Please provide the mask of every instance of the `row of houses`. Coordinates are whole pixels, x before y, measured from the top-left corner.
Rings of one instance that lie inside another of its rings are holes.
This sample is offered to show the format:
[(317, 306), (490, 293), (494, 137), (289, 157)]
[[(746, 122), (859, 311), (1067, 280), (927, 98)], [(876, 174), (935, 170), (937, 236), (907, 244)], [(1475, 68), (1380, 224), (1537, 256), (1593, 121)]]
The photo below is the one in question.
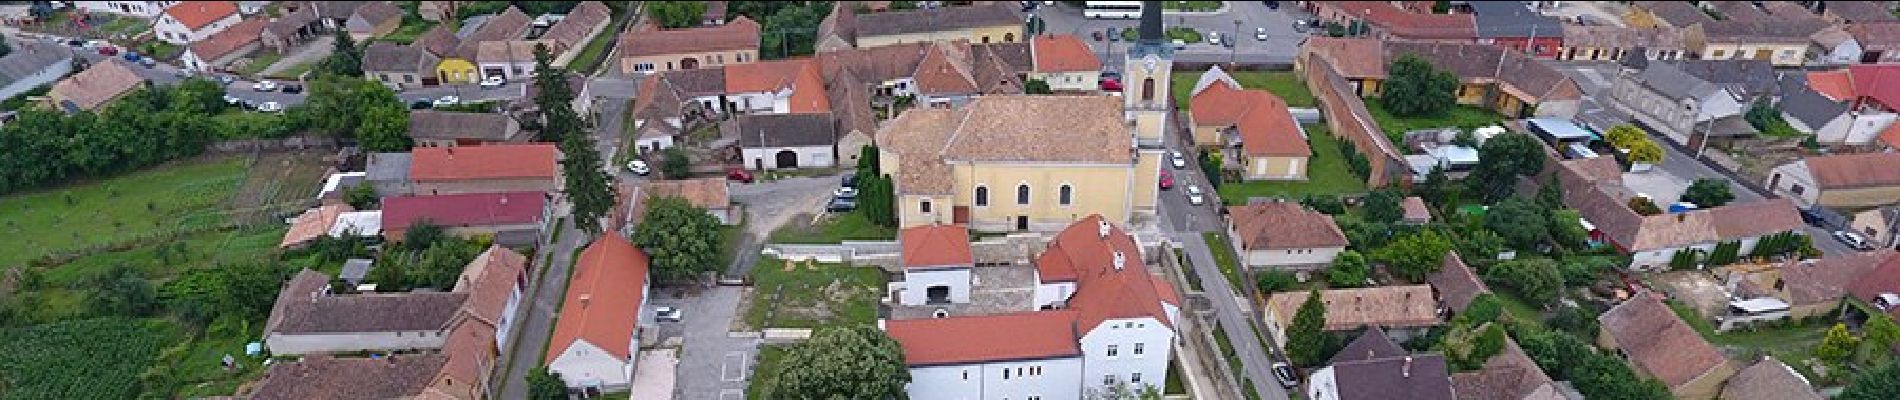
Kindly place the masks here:
[(536, 47), (546, 46), (553, 57), (550, 65), (563, 66), (572, 61), (592, 38), (604, 32), (610, 24), (613, 11), (600, 1), (587, 1), (579, 4), (537, 36), (529, 38), (535, 19), (511, 6), (498, 14), (479, 19), (479, 25), (470, 25), (454, 31), (446, 25), (438, 25), (423, 33), (409, 44), (381, 42), (371, 44), (365, 49), (363, 63), (364, 77), (397, 89), (452, 84), (464, 84), (487, 80), (514, 81), (534, 76), (536, 65), (534, 54)]

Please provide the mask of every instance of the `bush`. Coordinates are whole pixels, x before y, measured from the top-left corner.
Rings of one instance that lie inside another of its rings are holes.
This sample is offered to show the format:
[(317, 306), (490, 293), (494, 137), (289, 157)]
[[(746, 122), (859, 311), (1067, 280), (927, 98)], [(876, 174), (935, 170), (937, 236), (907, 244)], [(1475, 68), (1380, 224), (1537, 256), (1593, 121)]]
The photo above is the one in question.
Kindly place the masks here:
[(1343, 204), (1337, 196), (1324, 194), (1320, 195), (1310, 195), (1301, 200), (1301, 204), (1306, 206), (1318, 212), (1330, 215), (1339, 215), (1345, 213), (1345, 209)]
[(1538, 259), (1521, 259), (1505, 261), (1491, 267), (1485, 273), (1486, 280), (1512, 291), (1533, 305), (1547, 304), (1555, 300), (1561, 294), (1564, 280), (1555, 262), (1548, 259), (1536, 258)]
[(1299, 283), (1292, 272), (1280, 270), (1260, 270), (1255, 273), (1256, 277), (1256, 287), (1262, 293), (1272, 293), (1285, 291), (1292, 288)]

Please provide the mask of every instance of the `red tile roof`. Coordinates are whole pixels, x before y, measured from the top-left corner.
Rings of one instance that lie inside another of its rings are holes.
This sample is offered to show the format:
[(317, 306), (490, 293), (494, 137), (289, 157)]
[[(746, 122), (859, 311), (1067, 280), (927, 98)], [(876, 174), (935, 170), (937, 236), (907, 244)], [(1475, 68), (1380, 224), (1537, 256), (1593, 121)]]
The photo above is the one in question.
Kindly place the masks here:
[(1349, 244), (1344, 234), (1334, 222), (1331, 216), (1308, 209), (1298, 203), (1290, 202), (1269, 202), (1228, 207), (1231, 223), (1236, 236), (1233, 240), (1247, 250), (1298, 249), (1321, 247), (1343, 247)]
[(760, 24), (742, 15), (723, 25), (712, 27), (664, 30), (634, 29), (626, 31), (621, 38), (616, 53), (624, 57), (642, 57), (660, 55), (747, 50), (757, 51), (760, 41)]
[(1022, 360), (1080, 356), (1079, 337), (1076, 327), (1078, 311), (1062, 310), (980, 316), (900, 320), (886, 321), (886, 333), (901, 344), (907, 365), (914, 366), (948, 365), (1003, 360)]
[(183, 1), (166, 9), (165, 13), (178, 21), (189, 29), (195, 31), (218, 20), (238, 13), (237, 3), (230, 1)]
[(385, 197), (382, 201), (382, 226), (385, 232), (402, 231), (421, 221), (426, 220), (433, 224), (448, 227), (507, 225), (540, 222), (547, 200), (546, 194), (539, 192), (510, 192), (506, 193), (490, 193), (418, 196)]
[(1855, 92), (1861, 96), (1868, 97), (1890, 109), (1900, 109), (1900, 64), (1862, 64), (1852, 65), (1848, 67)]
[(1607, 311), (1599, 317), (1603, 328), (1615, 341), (1618, 348), (1638, 370), (1656, 378), (1673, 389), (1690, 382), (1727, 362), (1725, 356), (1682, 320), (1652, 292), (1642, 292)]
[(1825, 189), (1849, 189), (1900, 185), (1900, 153), (1881, 153), (1842, 154), (1810, 157), (1803, 160), (1819, 187)]
[(1841, 101), (1850, 101), (1856, 97), (1852, 82), (1848, 70), (1832, 70), (1830, 71), (1816, 71), (1807, 73), (1807, 81), (1810, 88), (1832, 100)]
[(1892, 148), (1900, 149), (1900, 123), (1889, 123), (1888, 127), (1882, 130), (1879, 135), (1879, 140)]
[(562, 314), (554, 328), (544, 362), (551, 362), (574, 343), (583, 340), (598, 347), (621, 360), (631, 360), (630, 348), (633, 342), (649, 277), (649, 257), (624, 238), (614, 234), (608, 234), (597, 240), (583, 251), (575, 262), (573, 274), (562, 308)]
[(774, 92), (787, 89), (792, 91), (789, 101), (789, 113), (818, 113), (830, 111), (830, 107), (823, 81), (816, 63), (810, 58), (794, 59), (730, 65), (724, 67), (724, 86), (727, 94)]
[[(1856, 279), (1852, 279), (1847, 288), (1847, 292), (1852, 294), (1856, 298), (1871, 305), (1883, 294), (1900, 293), (1900, 255), (1886, 258), (1868, 272), (1861, 275)], [(1894, 307), (1888, 310), (1889, 315), (1900, 317), (1900, 307)]]
[(1032, 56), (1035, 72), (1066, 72), (1099, 71), (1102, 67), (1102, 61), (1078, 36), (1066, 35), (1044, 35), (1035, 37), (1031, 42)]
[(1411, 39), (1468, 39), (1476, 37), (1476, 22), (1471, 14), (1433, 14), (1417, 13), (1405, 10), (1384, 1), (1340, 1), (1338, 2), (1317, 2), (1321, 4), (1339, 8), (1342, 13), (1364, 20), (1368, 24), (1376, 26), (1393, 36)]
[[(1106, 223), (1101, 215), (1091, 215), (1072, 224), (1058, 235), (1037, 258), (1038, 270), (1045, 263), (1065, 265), (1074, 271), (1077, 289), (1067, 302), (1068, 307), (1078, 311), (1078, 328), (1084, 331), (1093, 329), (1108, 319), (1151, 317), (1163, 324), (1172, 326), (1173, 322), (1162, 308), (1162, 296), (1155, 291), (1154, 276), (1147, 271), (1140, 249), (1132, 235), (1110, 223), (1105, 236), (1100, 228)], [(1119, 256), (1122, 260), (1118, 266), (1115, 258)]]
[(264, 18), (251, 18), (234, 25), (225, 30), (189, 45), (189, 50), (201, 60), (208, 62), (222, 57), (244, 46), (258, 41), (263, 30), (270, 22)]
[(899, 238), (902, 250), (902, 263), (905, 268), (922, 268), (952, 266), (971, 266), (974, 262), (968, 231), (963, 227), (951, 225), (928, 225), (909, 228), (900, 231)]
[(470, 262), (458, 278), (453, 291), (469, 293), (469, 297), (464, 307), (468, 312), (490, 324), (490, 329), (494, 329), (505, 316), (507, 302), (524, 276), (528, 262), (526, 256), (505, 247), (493, 245)]
[(1264, 90), (1243, 90), (1216, 81), (1190, 99), (1190, 113), (1196, 125), (1231, 126), (1240, 134), (1243, 152), (1250, 156), (1307, 156), (1311, 154), (1311, 149), (1291, 115), (1284, 100)]
[(307, 210), (294, 219), (279, 245), (279, 249), (299, 245), (327, 234), (329, 230), (336, 222), (340, 214), (354, 210), (348, 205), (337, 204), (339, 205), (326, 205)]
[(419, 147), (413, 150), (410, 179), (417, 182), (481, 179), (537, 178), (555, 178), (559, 175), (558, 151), (555, 145), (546, 143), (528, 144), (500, 144), (477, 146), (443, 147)]

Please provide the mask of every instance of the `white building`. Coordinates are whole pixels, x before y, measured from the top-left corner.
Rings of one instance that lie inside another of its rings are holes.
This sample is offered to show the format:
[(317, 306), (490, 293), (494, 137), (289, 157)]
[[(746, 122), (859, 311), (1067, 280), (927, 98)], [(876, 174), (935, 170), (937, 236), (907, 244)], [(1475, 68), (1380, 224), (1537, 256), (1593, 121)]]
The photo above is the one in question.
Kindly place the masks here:
[(145, 18), (156, 17), (168, 7), (180, 1), (75, 1), (74, 7), (89, 13), (110, 13)]
[(1311, 270), (1327, 267), (1348, 244), (1346, 237), (1330, 216), (1307, 208), (1296, 202), (1270, 202), (1229, 207), (1228, 233), (1235, 251), (1244, 266), (1255, 268), (1274, 268)]
[(618, 234), (608, 234), (587, 247), (576, 261), (561, 315), (554, 329), (545, 359), (546, 368), (559, 374), (570, 388), (599, 392), (627, 390), (631, 385), (639, 346), (638, 335), (650, 287), (647, 255)]
[(904, 229), (899, 235), (899, 243), (902, 248), (902, 264), (905, 276), (898, 298), (899, 303), (908, 306), (921, 306), (929, 304), (962, 304), (970, 302), (972, 287), (971, 272), (974, 262), (967, 229), (958, 226), (944, 225), (930, 225)]
[(836, 162), (834, 119), (830, 114), (808, 113), (792, 114), (763, 114), (739, 115), (722, 124), (722, 129), (728, 129), (727, 137), (737, 137), (745, 167), (758, 170), (832, 167)]
[(185, 45), (205, 39), (230, 27), (239, 23), (241, 19), (236, 3), (229, 1), (187, 1), (178, 3), (164, 9), (154, 27), (155, 35), (162, 41), (173, 44)]
[[(1063, 229), (1034, 260), (1038, 311), (999, 314), (882, 321), (883, 328), (902, 345), (913, 378), (907, 390), (912, 399), (1076, 399), (1120, 385), (1163, 388), (1176, 334), (1180, 300), (1172, 285), (1148, 273), (1133, 237), (1094, 214)], [(968, 238), (954, 238), (963, 228), (921, 227), (909, 229), (903, 257), (929, 266), (954, 265), (963, 260)], [(919, 285), (941, 294), (946, 303), (954, 301), (956, 288), (969, 282), (950, 282), (956, 273), (938, 274), (939, 267), (918, 273), (906, 272), (906, 281), (925, 275), (938, 279), (918, 279)], [(1045, 293), (1065, 294), (1058, 298), (1045, 298)], [(961, 267), (940, 269), (948, 273)]]
[(1102, 65), (1097, 55), (1089, 49), (1088, 45), (1079, 38), (1072, 35), (1040, 35), (1030, 41), (1033, 69), (1027, 73), (1029, 79), (1045, 81), (1053, 91), (1096, 91), (1099, 87)]

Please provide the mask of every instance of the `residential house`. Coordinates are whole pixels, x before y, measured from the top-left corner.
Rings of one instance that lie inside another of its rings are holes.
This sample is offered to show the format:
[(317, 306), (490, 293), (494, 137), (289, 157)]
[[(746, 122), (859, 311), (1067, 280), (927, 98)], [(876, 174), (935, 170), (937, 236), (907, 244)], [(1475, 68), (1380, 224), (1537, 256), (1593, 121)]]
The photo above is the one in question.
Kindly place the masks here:
[(1367, 400), (1400, 398), (1418, 400), (1450, 400), (1454, 398), (1470, 398), (1461, 393), (1454, 397), (1453, 377), (1444, 358), (1436, 354), (1408, 354), (1376, 327), (1369, 327), (1344, 349), (1337, 353), (1328, 365), (1317, 369), (1309, 376), (1305, 394), (1308, 399)]
[(653, 322), (643, 320), (650, 289), (649, 258), (644, 252), (617, 234), (607, 234), (591, 244), (577, 257), (562, 308), (562, 317), (556, 322), (544, 359), (546, 369), (559, 375), (569, 388), (605, 392), (629, 389), (632, 383), (639, 349), (638, 334)]
[(881, 118), (872, 107), (872, 89), (849, 69), (843, 69), (826, 81), (827, 94), (832, 110), (832, 114), (837, 120), (835, 124), (836, 131), (838, 159), (839, 164), (853, 166), (858, 164), (866, 149), (871, 149), (874, 145), (874, 136)]
[(1808, 53), (1812, 35), (1830, 25), (1809, 13), (1806, 17), (1771, 16), (1757, 20), (1729, 19), (1704, 23), (1688, 34), (1688, 46), (1704, 60), (1749, 60), (1768, 61), (1777, 66), (1802, 66), (1809, 58)]
[(186, 45), (202, 40), (239, 23), (241, 19), (236, 3), (231, 1), (217, 0), (213, 1), (182, 1), (169, 7), (160, 15), (153, 28), (154, 35), (161, 41), (177, 45)]
[(1678, 60), (1685, 57), (1686, 51), (1679, 29), (1664, 27), (1641, 28), (1606, 25), (1573, 25), (1563, 25), (1564, 49), (1555, 59), (1574, 61), (1621, 61), (1630, 62), (1636, 59), (1649, 60)]
[(505, 81), (516, 81), (529, 79), (536, 74), (537, 63), (534, 55), (537, 47), (546, 46), (552, 55), (566, 52), (561, 43), (550, 40), (492, 40), (477, 43), (474, 59), (482, 78), (486, 79), (498, 77)]
[(1900, 167), (1900, 153), (1881, 153), (1840, 154), (1808, 157), (1775, 167), (1765, 185), (1780, 196), (1790, 198), (1803, 208), (1820, 206), (1853, 211), (1900, 203)]
[(1862, 234), (1875, 247), (1879, 248), (1900, 249), (1900, 205), (1888, 205), (1855, 213), (1850, 222), (1851, 230)]
[(1447, 252), (1439, 269), (1427, 277), (1426, 281), (1431, 287), (1442, 308), (1450, 314), (1462, 313), (1477, 298), (1490, 292), (1489, 288), (1462, 259), (1456, 252)]
[(801, 58), (732, 65), (723, 67), (723, 84), (720, 95), (726, 100), (722, 107), (714, 108), (723, 112), (744, 114), (759, 113), (783, 114), (788, 113), (824, 113), (831, 109), (819, 68), (813, 59)]
[(1870, 64), (1875, 63), (1889, 63), (1900, 61), (1900, 21), (1886, 21), (1874, 23), (1859, 23), (1847, 25), (1844, 29), (1860, 46), (1862, 52), (1856, 61), (1860, 63)]
[(726, 23), (726, 16), (728, 9), (728, 1), (707, 1), (707, 6), (702, 17), (701, 26), (716, 26)]
[(43, 86), (52, 85), (72, 71), (74, 54), (56, 44), (25, 42), (12, 42), (13, 51), (4, 56), (0, 56), (0, 98), (11, 98)]
[(281, 54), (291, 51), (293, 46), (312, 40), (324, 34), (325, 29), (314, 7), (297, 7), (294, 11), (288, 8), (280, 9), (278, 18), (271, 19), (260, 34), (258, 39), (263, 48), (276, 53)]
[(421, 398), (451, 357), (444, 354), (406, 354), (379, 358), (345, 358), (329, 356), (314, 356), (288, 361), (273, 363), (246, 398), (256, 400), (285, 400), (323, 398), (393, 399), (400, 398)]
[(856, 47), (875, 47), (895, 44), (943, 41), (965, 41), (971, 43), (1009, 43), (1028, 39), (1024, 29), (1024, 18), (1015, 5), (1007, 2), (990, 2), (969, 6), (952, 6), (924, 9), (859, 14), (847, 4), (837, 3), (830, 14), (820, 23), (818, 34), (819, 47), (829, 49)]
[(1820, 11), (1823, 18), (1832, 22), (1852, 24), (1871, 22), (1885, 22), (1900, 21), (1900, 17), (1893, 16), (1893, 4), (1876, 1), (1838, 1), (1834, 2), (1826, 2), (1819, 4)]
[(278, 248), (282, 249), (300, 247), (327, 234), (332, 227), (337, 223), (340, 215), (354, 211), (348, 204), (329, 204), (310, 209), (293, 218)]
[(724, 178), (697, 178), (678, 180), (653, 180), (638, 188), (633, 205), (632, 220), (637, 221), (643, 216), (649, 199), (668, 197), (678, 198), (705, 211), (724, 225), (737, 225), (744, 217), (740, 208), (731, 201), (729, 194), (729, 184)]
[[(1782, 119), (1797, 131), (1813, 135), (1818, 143), (1829, 144), (1862, 145), (1875, 144), (1884, 132), (1900, 128), (1894, 123), (1900, 115), (1874, 107), (1854, 108), (1849, 100), (1831, 98), (1810, 86), (1805, 75), (1792, 74), (1782, 79), (1781, 99), (1778, 103)], [(1825, 76), (1829, 79), (1834, 78), (1850, 79), (1850, 70), (1811, 73), (1807, 76)]]
[(797, 114), (774, 114), (740, 115), (722, 125), (728, 136), (737, 137), (745, 165), (757, 170), (812, 168), (827, 168), (836, 165), (834, 119), (827, 114), (801, 113)]
[(408, 134), (418, 147), (443, 147), (466, 146), (495, 143), (525, 143), (531, 139), (531, 135), (524, 133), (515, 119), (504, 114), (494, 113), (455, 112), (431, 110), (415, 110), (410, 113), (408, 128)]
[(365, 180), (371, 185), (380, 196), (391, 196), (408, 195), (414, 193), (409, 179), (409, 175), (413, 159), (412, 154), (408, 152), (378, 152), (368, 154), (365, 163)]
[(1808, 66), (1836, 66), (1857, 63), (1860, 57), (1864, 52), (1864, 48), (1856, 38), (1841, 25), (1829, 25), (1817, 31), (1809, 36), (1810, 42)]
[(679, 29), (662, 29), (649, 25), (642, 29), (630, 30), (622, 35), (614, 53), (618, 55), (622, 73), (645, 73), (749, 63), (759, 61), (760, 25), (746, 16), (740, 16), (725, 25)]
[[(1060, 307), (986, 315), (945, 315), (935, 318), (884, 320), (879, 325), (900, 344), (912, 379), (906, 392), (913, 399), (944, 399), (972, 396), (984, 398), (1082, 398), (1082, 393), (1099, 392), (1112, 385), (1161, 388), (1167, 386), (1167, 373), (1181, 315), (1181, 298), (1172, 285), (1149, 272), (1133, 236), (1099, 215), (1091, 215), (1066, 226), (1035, 259), (1036, 303)], [(957, 297), (955, 287), (968, 284), (957, 271), (970, 271), (969, 240), (961, 228), (934, 225), (908, 228), (901, 242), (907, 276), (914, 276), (925, 285), (925, 303), (951, 304)]]
[(1556, 69), (1524, 55), (1498, 46), (1467, 43), (1385, 42), (1374, 39), (1312, 37), (1303, 44), (1295, 65), (1296, 70), (1303, 70), (1314, 63), (1309, 60), (1324, 59), (1328, 65), (1340, 66), (1340, 74), (1363, 96), (1375, 97), (1382, 91), (1380, 84), (1386, 77), (1385, 66), (1391, 61), (1406, 55), (1421, 57), (1435, 66), (1458, 75), (1462, 84), (1456, 91), (1457, 103), (1488, 108), (1508, 117), (1529, 117), (1533, 116), (1570, 117), (1578, 111), (1583, 93), (1576, 83)]
[(898, 233), (897, 241), (901, 249), (900, 260), (904, 277), (900, 289), (893, 294), (898, 303), (908, 306), (962, 304), (971, 303), (972, 281), (971, 277), (975, 262), (970, 243), (970, 237), (967, 229), (952, 225), (928, 225), (905, 228)]
[(1839, 311), (1843, 299), (1849, 295), (1848, 288), (1863, 277), (1877, 268), (1882, 262), (1894, 257), (1894, 251), (1884, 249), (1870, 252), (1856, 252), (1808, 260), (1793, 260), (1765, 269), (1752, 269), (1744, 267), (1735, 267), (1729, 278), (1730, 292), (1741, 298), (1773, 298), (1788, 305), (1788, 317), (1797, 319), (1834, 314)]
[(1306, 134), (1290, 113), (1284, 100), (1264, 89), (1245, 90), (1223, 71), (1216, 66), (1203, 74), (1192, 93), (1189, 115), (1195, 145), (1218, 148), (1232, 167), (1239, 169), (1243, 180), (1305, 180), (1312, 151), (1307, 142)]
[(578, 4), (566, 14), (562, 20), (556, 23), (540, 36), (540, 40), (553, 42), (550, 47), (564, 50), (556, 53), (551, 65), (558, 67), (565, 67), (583, 50), (592, 39), (603, 32), (610, 25), (613, 11), (600, 1), (585, 1)]
[(1641, 292), (1599, 315), (1600, 330), (1597, 346), (1607, 349), (1613, 349), (1628, 362), (1638, 374), (1661, 381), (1678, 398), (1712, 398), (1717, 395), (1723, 382), (1735, 374), (1737, 367), (1731, 364), (1719, 350), (1714, 347), (1663, 303), (1658, 294), (1650, 292)]
[[(1332, 332), (1355, 330), (1367, 327), (1380, 327), (1395, 341), (1404, 341), (1425, 333), (1429, 328), (1442, 324), (1438, 302), (1433, 296), (1433, 288), (1427, 285), (1399, 285), (1349, 289), (1335, 289), (1319, 291), (1325, 310), (1326, 322), (1323, 331)], [(1269, 333), (1276, 343), (1285, 343), (1287, 331), (1298, 309), (1306, 300), (1310, 293), (1302, 291), (1272, 293), (1267, 300), (1263, 311)]]
[(107, 103), (135, 90), (145, 87), (147, 83), (128, 63), (115, 59), (107, 59), (55, 83), (47, 94), (57, 109), (70, 113), (98, 110)]
[(1676, 1), (1635, 1), (1623, 18), (1627, 25), (1640, 28), (1661, 27), (1684, 29), (1710, 22), (1717, 21), (1698, 6), (1690, 2)]
[(523, 192), (555, 193), (559, 191), (560, 172), (557, 163), (558, 151), (553, 144), (543, 143), (525, 144), (495, 144), (478, 146), (419, 147), (412, 150), (413, 157), (409, 177), (414, 193), (421, 195), (438, 195), (472, 193)]
[[(1871, 64), (1867, 65), (1851, 65), (1844, 69), (1806, 73), (1806, 88), (1837, 103), (1845, 104), (1849, 118), (1846, 128), (1824, 124), (1817, 128), (1817, 135), (1846, 136), (1843, 142), (1852, 143), (1854, 139), (1867, 135), (1869, 130), (1877, 130), (1874, 140), (1890, 149), (1900, 148), (1900, 123), (1896, 123), (1896, 119), (1900, 119), (1900, 112), (1894, 104), (1900, 104), (1900, 90), (1895, 90), (1895, 82), (1900, 82), (1900, 64)], [(1837, 134), (1842, 129), (1848, 133)]]
[(438, 82), (436, 68), (439, 58), (422, 47), (414, 44), (406, 45), (384, 42), (376, 42), (370, 44), (364, 51), (361, 65), (365, 78), (378, 81), (395, 90), (417, 87), (431, 86)]
[(1813, 388), (1807, 378), (1772, 356), (1764, 355), (1761, 360), (1737, 372), (1722, 389), (1721, 400), (1821, 400), (1826, 399)]
[(1098, 214), (1124, 224), (1136, 215), (1154, 214), (1159, 189), (1149, 183), (1158, 180), (1163, 150), (1141, 145), (1144, 141), (1159, 142), (1161, 135), (1159, 123), (1128, 125), (1121, 98), (1102, 96), (1042, 96), (996, 95), (978, 97), (961, 106), (912, 108), (878, 129), (880, 169), (894, 177), (899, 227), (939, 224), (963, 224), (977, 231), (1026, 230), (1047, 231), (1064, 227), (1085, 215)]
[(1848, 309), (1884, 313), (1891, 317), (1900, 318), (1900, 257), (1890, 257), (1883, 259), (1870, 271), (1853, 280), (1847, 287), (1847, 291), (1851, 294), (1857, 306)]
[(1430, 222), (1432, 218), (1430, 208), (1420, 196), (1410, 196), (1403, 199), (1401, 203), (1401, 207), (1403, 212), (1400, 222), (1408, 224), (1421, 225)]
[(911, 76), (916, 95), (915, 104), (937, 107), (966, 103), (975, 96), (983, 95), (1023, 93), (1022, 82), (1016, 72), (1023, 69), (1015, 69), (993, 53), (988, 58), (974, 52), (977, 48), (967, 42), (934, 42), (927, 47), (922, 59), (918, 62), (915, 74)]
[(203, 72), (221, 68), (256, 51), (261, 45), (259, 39), (269, 22), (266, 18), (250, 18), (199, 41), (190, 44), (180, 58), (184, 68), (189, 70)]
[(1526, 53), (1535, 58), (1556, 58), (1561, 54), (1566, 39), (1564, 23), (1556, 18), (1538, 13), (1525, 6), (1522, 2), (1510, 1), (1468, 2), (1472, 12), (1476, 42), (1483, 44), (1491, 44)]
[(443, 84), (457, 84), (474, 83), (486, 76), (506, 76), (508, 69), (492, 70), (478, 66), (477, 58), (479, 50), (486, 42), (515, 40), (527, 35), (532, 19), (515, 7), (511, 6), (501, 13), (486, 19), (468, 35), (453, 40), (441, 39), (432, 39), (433, 46), (439, 46), (445, 42), (454, 42), (445, 53), (438, 53), (442, 60), (437, 64), (436, 75)]
[(1622, 183), (1622, 172), (1614, 159), (1607, 157), (1592, 158), (1558, 162), (1557, 179), (1564, 188), (1564, 203), (1579, 212), (1590, 231), (1592, 240), (1606, 243), (1633, 257), (1629, 268), (1643, 270), (1666, 268), (1674, 255), (1680, 251), (1710, 252), (1718, 243), (1738, 242), (1740, 254), (1749, 254), (1762, 236), (1801, 231), (1805, 226), (1793, 202), (1787, 199), (1768, 199), (1745, 202), (1734, 202), (1723, 206), (1657, 215), (1640, 215), (1628, 206), (1631, 199), (1642, 195)]
[(456, 1), (431, 0), (427, 1), (420, 1), (417, 7), (419, 17), (427, 21), (439, 22), (452, 20), (456, 19), (458, 8), (468, 2), (465, 1)]
[(401, 25), (405, 12), (390, 2), (382, 1), (371, 1), (358, 6), (350, 15), (344, 25), (346, 30), (353, 39), (360, 42), (392, 33)]
[(1076, 91), (1093, 92), (1098, 90), (1102, 65), (1101, 61), (1082, 39), (1072, 35), (1040, 35), (1029, 41), (1032, 51), (1034, 68), (1027, 73), (1028, 79), (1044, 81), (1053, 91)]
[(77, 9), (89, 13), (108, 13), (124, 15), (142, 18), (150, 18), (157, 17), (163, 10), (180, 1), (73, 1), (73, 6)]
[(481, 193), (384, 197), (382, 201), (382, 225), (385, 241), (401, 241), (410, 228), (425, 223), (442, 227), (449, 234), (465, 237), (481, 235), (491, 236), (496, 244), (522, 246), (538, 243), (551, 213), (549, 195), (542, 192), (504, 192), (500, 193)]
[[(469, 293), (468, 301), (464, 305), (464, 323), (472, 322), (480, 324), (485, 330), (492, 331), (492, 342), (486, 344), (491, 356), (498, 354), (504, 349), (509, 349), (515, 321), (526, 290), (526, 285), (530, 280), (527, 256), (496, 244), (476, 256), (459, 275), (451, 291)], [(453, 343), (453, 338), (445, 346)]]
[(1635, 121), (1646, 129), (1666, 136), (1678, 143), (1691, 143), (1692, 132), (1732, 137), (1754, 135), (1757, 131), (1742, 118), (1749, 106), (1759, 100), (1772, 98), (1777, 92), (1776, 76), (1769, 63), (1758, 61), (1686, 61), (1650, 63), (1642, 72), (1620, 74), (1612, 86), (1612, 104), (1618, 109), (1634, 117)]
[(329, 275), (306, 269), (293, 276), (280, 293), (265, 327), (264, 343), (274, 354), (287, 355), (344, 353), (368, 350), (421, 350), (441, 348), (468, 294), (464, 292), (361, 293), (353, 294), (332, 293)]
[(1270, 201), (1228, 207), (1228, 232), (1236, 253), (1240, 255), (1240, 265), (1252, 268), (1270, 268), (1309, 271), (1329, 266), (1349, 243), (1346, 237), (1330, 216), (1307, 208), (1297, 202)]
[(1347, 27), (1347, 34), (1386, 40), (1406, 40), (1440, 42), (1469, 42), (1478, 37), (1475, 19), (1471, 14), (1430, 14), (1405, 9), (1386, 1), (1309, 1), (1303, 3), (1307, 11), (1316, 15), (1319, 21)]
[(1355, 361), (1361, 361), (1393, 357), (1401, 357), (1409, 354), (1409, 352), (1391, 339), (1379, 326), (1368, 326), (1351, 341), (1334, 353), (1333, 357), (1325, 363), (1330, 364), (1338, 364)]
[(1455, 373), (1450, 376), (1453, 389), (1460, 399), (1511, 400), (1566, 400), (1565, 391), (1532, 360), (1513, 339), (1506, 337), (1503, 348), (1484, 363), (1479, 370)]

